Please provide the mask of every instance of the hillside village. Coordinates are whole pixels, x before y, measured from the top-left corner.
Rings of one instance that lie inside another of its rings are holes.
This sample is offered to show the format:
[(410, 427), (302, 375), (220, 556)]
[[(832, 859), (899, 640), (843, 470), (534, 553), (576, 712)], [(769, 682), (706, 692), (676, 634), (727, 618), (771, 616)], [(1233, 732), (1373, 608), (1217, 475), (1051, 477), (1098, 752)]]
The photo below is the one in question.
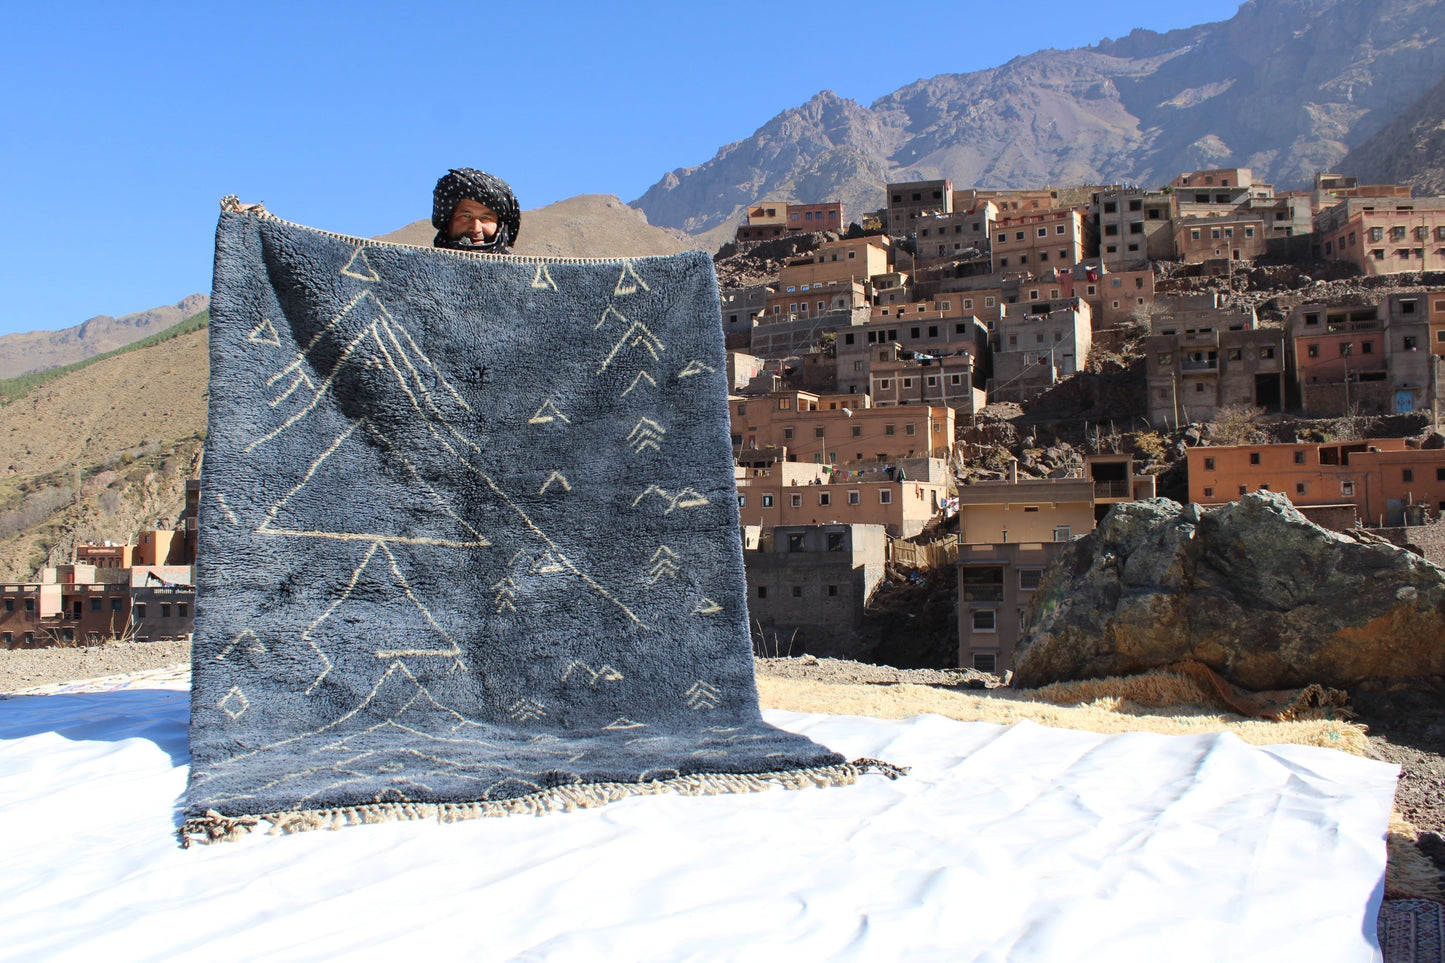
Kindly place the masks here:
[[(1413, 198), (1409, 187), (1362, 185), (1340, 175), (1317, 174), (1312, 190), (1279, 193), (1239, 168), (1192, 171), (1155, 190), (1132, 186), (1005, 191), (961, 190), (942, 180), (889, 184), (887, 208), (854, 216), (838, 202), (757, 201), (716, 258), (730, 387), (729, 408), (754, 643), (759, 654), (811, 654), (1006, 673), (1043, 571), (1069, 541), (1092, 530), (1114, 504), (1160, 495), (1212, 506), (1260, 489), (1285, 493), (1312, 521), (1341, 531), (1364, 527), (1440, 562), (1445, 540), (1445, 449), (1438, 434), (1440, 362), (1445, 352), (1445, 272), (1445, 198)], [(126, 546), (75, 539), (58, 545), (32, 580), (0, 585), (0, 646), (19, 647), (183, 638), (189, 633), (198, 483), (192, 479), (170, 530), (159, 516)]]
[(1070, 540), (1090, 531), (1116, 503), (1165, 494), (1209, 507), (1258, 489), (1283, 493), (1316, 524), (1341, 531), (1364, 528), (1444, 562), (1445, 439), (1429, 430), (1439, 425), (1441, 361), (1445, 348), (1445, 198), (1414, 198), (1409, 188), (1320, 173), (1309, 190), (1277, 192), (1244, 168), (1187, 171), (1158, 189), (1130, 185), (1009, 191), (958, 190), (946, 180), (890, 183), (887, 208), (850, 219), (839, 203), (757, 202), (719, 257), (724, 325), (730, 356), (732, 434), (748, 562), (750, 611), (760, 650), (876, 659), (888, 627), (868, 615), (904, 592), (885, 622), (918, 617), (918, 631), (950, 634), (944, 645), (924, 640), (900, 660), (934, 661), (1003, 674), (1027, 625), (1029, 600), (1047, 565)]

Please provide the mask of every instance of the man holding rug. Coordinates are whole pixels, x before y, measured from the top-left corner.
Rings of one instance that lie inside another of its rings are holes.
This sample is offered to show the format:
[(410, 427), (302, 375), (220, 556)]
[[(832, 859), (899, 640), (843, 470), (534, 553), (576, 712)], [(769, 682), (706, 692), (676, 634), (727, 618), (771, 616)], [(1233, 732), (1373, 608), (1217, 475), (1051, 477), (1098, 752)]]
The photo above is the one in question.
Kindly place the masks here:
[(520, 225), (520, 210), (511, 188), (505, 181), (484, 172), (469, 168), (451, 169), (434, 187), (432, 223), (438, 232), (433, 241), (435, 247), (500, 254), (507, 254), (519, 235)]

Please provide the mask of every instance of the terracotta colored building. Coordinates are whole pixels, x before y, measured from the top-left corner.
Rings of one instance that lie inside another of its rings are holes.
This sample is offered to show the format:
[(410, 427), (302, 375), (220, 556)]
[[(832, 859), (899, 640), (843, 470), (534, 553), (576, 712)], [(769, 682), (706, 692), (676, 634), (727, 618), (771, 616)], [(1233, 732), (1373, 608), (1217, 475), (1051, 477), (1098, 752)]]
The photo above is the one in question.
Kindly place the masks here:
[(1071, 539), (1090, 532), (1116, 503), (1155, 496), (1155, 478), (1135, 473), (1131, 455), (1099, 455), (1086, 458), (1085, 477), (1053, 479), (1019, 479), (1015, 470), (1008, 480), (980, 482), (958, 488), (960, 523), (958, 567), (959, 589), (959, 665), (999, 673), (1011, 667), (1018, 642), (1027, 631), (1026, 610), (1044, 571)]
[(881, 463), (921, 457), (947, 458), (953, 445), (956, 412), (944, 406), (872, 407), (868, 396), (860, 394), (825, 396), (799, 391), (780, 391), (761, 398), (730, 397), (732, 443), (740, 459), (748, 452), (777, 451), (784, 462), (810, 462), (817, 465), (846, 465), (866, 462)]
[(1091, 225), (1080, 212), (1070, 209), (1058, 209), (1044, 212), (1000, 216), (994, 228), (991, 255), (994, 272), (1025, 272), (1037, 275), (1055, 268), (1067, 269), (1095, 254), (1098, 244)]
[(845, 227), (841, 202), (837, 201), (812, 204), (801, 204), (783, 201), (765, 200), (749, 207), (743, 223), (737, 229), (735, 238), (740, 241), (752, 241), (784, 236), (790, 234), (831, 231), (836, 233)]
[(1403, 523), (1407, 506), (1424, 505), (1431, 514), (1445, 512), (1445, 450), (1424, 450), (1409, 447), (1405, 438), (1327, 444), (1307, 443), (1192, 448), (1187, 452), (1190, 500), (1206, 505), (1226, 503), (1249, 491), (1266, 490), (1284, 493), (1301, 510), (1350, 506), (1350, 524), (1395, 526)]
[(857, 524), (882, 525), (890, 535), (906, 538), (918, 534), (939, 511), (950, 487), (943, 460), (913, 459), (911, 471), (904, 465), (851, 466), (831, 473), (821, 466), (777, 461), (769, 467), (738, 467), (737, 487), (741, 525), (758, 525), (768, 529), (780, 526)]
[(1318, 259), (1346, 261), (1368, 275), (1445, 270), (1445, 198), (1349, 197), (1315, 214), (1313, 252)]
[(1262, 256), (1266, 252), (1268, 232), (1263, 215), (1257, 212), (1244, 211), (1203, 217), (1179, 217), (1174, 223), (1174, 246), (1177, 257), (1186, 263), (1201, 263), (1214, 260), (1248, 260)]

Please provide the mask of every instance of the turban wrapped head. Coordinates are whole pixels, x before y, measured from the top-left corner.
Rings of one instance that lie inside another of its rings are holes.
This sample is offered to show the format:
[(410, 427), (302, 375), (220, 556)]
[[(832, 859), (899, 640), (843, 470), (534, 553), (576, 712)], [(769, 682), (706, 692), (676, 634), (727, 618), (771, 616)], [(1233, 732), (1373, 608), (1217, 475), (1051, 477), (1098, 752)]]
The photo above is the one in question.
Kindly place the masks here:
[[(464, 250), (481, 250), (493, 253), (506, 253), (517, 239), (520, 229), (520, 209), (510, 186), (503, 180), (487, 173), (470, 168), (452, 169), (438, 181), (434, 189), (432, 224), (438, 230), (433, 246)], [(450, 235), (450, 222), (457, 204), (468, 199), (484, 205), (498, 214), (498, 226), (496, 234), (484, 244), (473, 244), (466, 238), (453, 240)]]

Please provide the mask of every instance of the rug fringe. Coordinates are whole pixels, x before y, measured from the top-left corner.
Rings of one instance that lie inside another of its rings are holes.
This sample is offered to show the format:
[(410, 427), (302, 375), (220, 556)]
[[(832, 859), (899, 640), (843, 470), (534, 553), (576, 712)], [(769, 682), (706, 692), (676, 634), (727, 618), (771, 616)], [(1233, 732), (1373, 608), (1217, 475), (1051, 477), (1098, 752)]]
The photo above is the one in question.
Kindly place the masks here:
[(689, 796), (768, 791), (775, 786), (792, 789), (851, 785), (867, 772), (876, 772), (893, 781), (910, 770), (874, 759), (864, 758), (847, 763), (805, 769), (756, 773), (704, 773), (636, 783), (617, 782), (564, 785), (518, 797), (460, 803), (381, 802), (356, 806), (235, 816), (225, 816), (212, 808), (204, 816), (187, 818), (177, 832), (182, 848), (188, 848), (193, 840), (210, 843), (234, 841), (255, 830), (262, 819), (270, 823), (269, 835), (413, 819), (433, 819), (446, 823), (478, 818), (512, 815), (540, 815), (598, 807), (633, 796), (672, 793)]

